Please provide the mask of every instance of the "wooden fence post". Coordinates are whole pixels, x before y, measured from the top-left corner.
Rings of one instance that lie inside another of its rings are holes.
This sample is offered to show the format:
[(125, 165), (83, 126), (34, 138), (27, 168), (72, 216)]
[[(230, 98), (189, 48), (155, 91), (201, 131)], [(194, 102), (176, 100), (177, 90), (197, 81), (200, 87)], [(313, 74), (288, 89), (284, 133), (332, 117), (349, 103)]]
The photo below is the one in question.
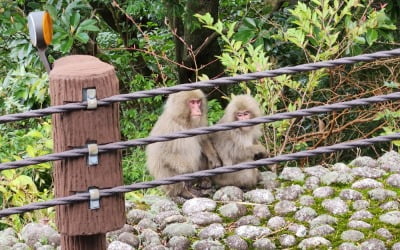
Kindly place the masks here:
[[(61, 236), (61, 245), (63, 250), (101, 250), (107, 248), (105, 233), (122, 227), (125, 223), (124, 194), (100, 198), (100, 209), (89, 209), (89, 202), (85, 202), (56, 207), (56, 223)], [(54, 63), (54, 67), (50, 74), (50, 92), (52, 105), (60, 105), (72, 102), (82, 102), (87, 89), (95, 89), (97, 99), (101, 99), (112, 95), (119, 94), (119, 84), (113, 67), (92, 56), (75, 55), (61, 58)], [(54, 152), (60, 152), (79, 147), (84, 147), (89, 143), (104, 144), (120, 140), (119, 117), (119, 107), (117, 103), (109, 106), (52, 115), (53, 126)], [(113, 152), (99, 154), (98, 164), (88, 165), (88, 157), (73, 158), (54, 162), (54, 175), (55, 197), (62, 197), (75, 194), (79, 192), (87, 192), (89, 188), (95, 188), (102, 189), (123, 185), (121, 161), (121, 154), (118, 150)]]

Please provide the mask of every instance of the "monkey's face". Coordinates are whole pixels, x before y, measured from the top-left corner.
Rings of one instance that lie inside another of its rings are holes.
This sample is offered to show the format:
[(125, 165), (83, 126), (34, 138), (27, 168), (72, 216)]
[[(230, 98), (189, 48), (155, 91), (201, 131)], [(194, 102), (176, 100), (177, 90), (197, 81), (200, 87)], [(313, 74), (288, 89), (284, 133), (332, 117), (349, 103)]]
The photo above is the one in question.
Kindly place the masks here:
[[(238, 121), (243, 121), (248, 120), (254, 118), (253, 113), (247, 110), (242, 110), (244, 111), (239, 111), (235, 112), (235, 120)], [(240, 130), (245, 131), (249, 131), (253, 128), (251, 127), (241, 127)]]
[(203, 114), (202, 107), (202, 100), (200, 99), (190, 99), (188, 102), (188, 104), (190, 112), (190, 116), (192, 121), (197, 121), (201, 120)]

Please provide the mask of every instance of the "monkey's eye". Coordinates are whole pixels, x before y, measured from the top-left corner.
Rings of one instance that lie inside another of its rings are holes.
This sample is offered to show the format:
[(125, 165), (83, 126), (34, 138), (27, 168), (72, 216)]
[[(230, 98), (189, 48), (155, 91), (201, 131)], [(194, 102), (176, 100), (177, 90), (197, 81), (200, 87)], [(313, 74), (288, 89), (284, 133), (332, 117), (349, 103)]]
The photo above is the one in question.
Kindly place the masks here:
[(189, 104), (193, 105), (202, 103), (201, 102), (201, 100), (191, 100), (190, 99)]

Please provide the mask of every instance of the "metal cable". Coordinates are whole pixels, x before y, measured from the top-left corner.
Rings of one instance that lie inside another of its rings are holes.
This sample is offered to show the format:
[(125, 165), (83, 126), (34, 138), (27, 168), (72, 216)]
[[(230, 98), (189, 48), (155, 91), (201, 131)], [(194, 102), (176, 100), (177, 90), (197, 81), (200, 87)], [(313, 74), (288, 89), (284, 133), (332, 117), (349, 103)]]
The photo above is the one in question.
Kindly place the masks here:
[[(100, 190), (100, 195), (103, 197), (111, 196), (116, 194), (129, 192), (140, 189), (152, 188), (157, 186), (176, 183), (182, 181), (192, 180), (204, 177), (214, 176), (220, 174), (236, 172), (242, 170), (255, 168), (261, 166), (274, 164), (286, 161), (295, 160), (327, 153), (331, 153), (343, 150), (367, 146), (377, 143), (387, 142), (400, 139), (400, 133), (396, 133), (391, 135), (382, 136), (366, 139), (361, 139), (349, 142), (341, 143), (329, 146), (320, 147), (312, 150), (308, 150), (289, 154), (281, 155), (275, 157), (262, 159), (255, 161), (242, 163), (230, 166), (226, 166), (213, 169), (200, 171), (171, 177), (158, 180), (151, 181), (122, 186), (118, 186), (113, 188)], [(89, 193), (80, 193), (74, 195), (60, 198), (56, 198), (52, 200), (43, 202), (32, 203), (28, 205), (0, 210), (0, 218), (14, 214), (19, 214), (39, 209), (47, 208), (53, 206), (71, 204), (89, 200)]]
[[(135, 92), (134, 93), (114, 95), (100, 100), (98, 100), (98, 106), (105, 106), (117, 102), (123, 102), (141, 98), (152, 97), (159, 95), (169, 94), (177, 92), (209, 87), (213, 87), (233, 84), (245, 81), (257, 80), (268, 77), (273, 77), (285, 74), (292, 74), (302, 72), (306, 72), (323, 68), (339, 66), (345, 64), (353, 64), (359, 62), (364, 62), (397, 56), (400, 56), (400, 48), (387, 51), (381, 51), (369, 54), (365, 54), (352, 57), (347, 57), (331, 60), (285, 67), (276, 69), (239, 75), (230, 77), (224, 77), (212, 80), (202, 81), (177, 85), (175, 86)], [(50, 114), (59, 113), (77, 110), (86, 109), (86, 102), (80, 103), (71, 103), (64, 105), (54, 106), (43, 109), (39, 109), (16, 114), (11, 114), (0, 116), (0, 124), (5, 123), (22, 120), (28, 118), (45, 116)]]
[[(169, 134), (160, 136), (150, 136), (150, 137), (99, 145), (99, 152), (103, 153), (121, 149), (125, 149), (130, 147), (150, 144), (152, 143), (168, 141), (176, 139), (189, 137), (193, 136), (213, 133), (215, 132), (229, 130), (241, 127), (257, 125), (263, 123), (269, 123), (281, 120), (314, 115), (333, 111), (337, 111), (358, 106), (372, 104), (382, 102), (400, 100), (400, 92), (396, 92), (390, 94), (377, 96), (366, 98), (313, 107), (308, 109), (302, 109), (290, 112), (279, 113), (267, 116), (259, 117), (244, 121), (237, 121), (228, 123), (218, 124), (207, 127), (201, 127)], [(88, 152), (87, 148), (79, 148), (58, 153), (54, 153), (46, 155), (10, 162), (0, 164), (0, 171), (8, 169), (13, 169), (46, 162), (66, 159), (75, 157), (86, 156)]]

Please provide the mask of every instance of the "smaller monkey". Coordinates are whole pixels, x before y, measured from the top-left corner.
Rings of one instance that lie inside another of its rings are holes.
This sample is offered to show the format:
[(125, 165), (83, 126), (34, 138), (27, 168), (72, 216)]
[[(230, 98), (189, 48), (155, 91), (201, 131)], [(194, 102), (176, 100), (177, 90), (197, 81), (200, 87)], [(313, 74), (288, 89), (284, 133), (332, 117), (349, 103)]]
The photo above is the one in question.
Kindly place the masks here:
[[(243, 127), (231, 130), (218, 132), (211, 136), (214, 146), (224, 166), (237, 164), (243, 162), (256, 160), (267, 156), (267, 152), (264, 146), (258, 141), (262, 134), (261, 125), (255, 125), (257, 126)], [(262, 112), (257, 101), (251, 95), (239, 95), (232, 98), (232, 99), (226, 108), (223, 116), (218, 123), (223, 123), (237, 121), (242, 121), (257, 117), (262, 116)], [(256, 169), (248, 169), (237, 172), (219, 175), (212, 177), (213, 182), (218, 186), (225, 186), (232, 185), (247, 188), (252, 188), (257, 185), (260, 178), (259, 170), (255, 168)]]
[[(150, 144), (146, 147), (147, 165), (150, 173), (155, 179), (159, 179), (216, 167), (221, 165), (219, 158), (208, 136), (204, 135), (197, 136)], [(152, 136), (163, 135), (184, 130), (208, 125), (207, 116), (207, 101), (204, 94), (201, 90), (195, 90), (176, 93), (169, 96), (165, 105), (163, 113), (159, 117), (150, 134)], [(189, 198), (196, 196), (196, 190), (192, 189), (188, 183), (181, 182), (181, 183), (163, 186), (163, 188), (169, 196), (173, 197), (178, 196)]]

